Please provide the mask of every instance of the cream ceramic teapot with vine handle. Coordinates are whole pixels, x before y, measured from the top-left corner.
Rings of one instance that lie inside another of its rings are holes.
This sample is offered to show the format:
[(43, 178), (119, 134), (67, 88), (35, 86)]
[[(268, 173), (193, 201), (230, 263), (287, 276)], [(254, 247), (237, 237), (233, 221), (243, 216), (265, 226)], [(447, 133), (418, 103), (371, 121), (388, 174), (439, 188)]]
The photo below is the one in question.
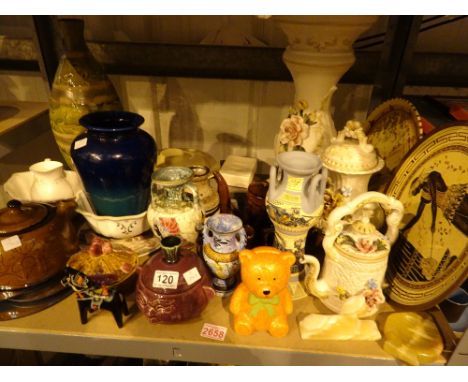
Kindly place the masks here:
[[(309, 265), (309, 271), (305, 280), (305, 284), (310, 293), (319, 298), (324, 305), (335, 312), (340, 313), (344, 303), (349, 297), (362, 296), (362, 302), (358, 317), (365, 317), (378, 312), (378, 305), (385, 301), (382, 291), (382, 285), (384, 278), (391, 246), (398, 236), (398, 227), (403, 215), (403, 206), (401, 202), (384, 194), (376, 192), (368, 192), (358, 196), (347, 204), (337, 208), (329, 214), (323, 245), (325, 252), (325, 257), (320, 279), (318, 277), (320, 270), (320, 264), (316, 258), (305, 254), (303, 262)], [(385, 235), (378, 231), (370, 221), (370, 215), (373, 210), (371, 203), (377, 203), (381, 205), (386, 215), (387, 230)]]

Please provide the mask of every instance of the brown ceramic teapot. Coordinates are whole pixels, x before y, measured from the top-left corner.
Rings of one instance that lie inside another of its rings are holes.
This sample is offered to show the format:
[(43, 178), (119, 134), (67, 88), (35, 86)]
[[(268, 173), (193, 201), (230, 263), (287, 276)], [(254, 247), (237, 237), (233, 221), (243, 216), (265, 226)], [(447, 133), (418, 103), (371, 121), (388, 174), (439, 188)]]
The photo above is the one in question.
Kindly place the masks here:
[(0, 210), (0, 290), (11, 290), (24, 288), (41, 283), (64, 269), (68, 256), (78, 250), (78, 241), (75, 229), (70, 219), (77, 204), (71, 199), (57, 202), (56, 204), (22, 203), (16, 200), (11, 200), (7, 203), (7, 207)]
[(201, 259), (187, 246), (181, 246), (181, 238), (174, 236), (167, 236), (160, 241), (162, 249), (145, 264), (140, 271), (136, 291), (136, 302), (139, 308), (147, 317), (151, 323), (174, 323), (191, 319), (199, 316), (214, 295), (214, 291), (211, 285), (211, 281)]

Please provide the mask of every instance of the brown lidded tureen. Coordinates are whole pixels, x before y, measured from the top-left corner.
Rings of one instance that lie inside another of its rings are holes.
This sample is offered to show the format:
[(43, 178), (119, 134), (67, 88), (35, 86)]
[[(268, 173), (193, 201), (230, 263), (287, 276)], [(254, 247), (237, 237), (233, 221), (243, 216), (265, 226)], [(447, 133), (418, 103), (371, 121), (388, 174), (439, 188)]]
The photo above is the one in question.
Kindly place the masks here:
[(22, 203), (16, 200), (8, 201), (7, 207), (0, 210), (0, 290), (11, 290), (24, 288), (38, 284), (52, 277), (64, 269), (68, 256), (78, 250), (78, 239), (71, 220), (76, 204), (74, 200), (66, 200), (60, 201), (55, 204), (27, 203)]
[(161, 250), (144, 265), (140, 272), (137, 284), (136, 301), (139, 308), (147, 317), (151, 323), (174, 323), (191, 319), (199, 316), (214, 295), (214, 290), (211, 286), (211, 281), (202, 260), (187, 246), (181, 246), (181, 238), (174, 236), (169, 236), (161, 240)]

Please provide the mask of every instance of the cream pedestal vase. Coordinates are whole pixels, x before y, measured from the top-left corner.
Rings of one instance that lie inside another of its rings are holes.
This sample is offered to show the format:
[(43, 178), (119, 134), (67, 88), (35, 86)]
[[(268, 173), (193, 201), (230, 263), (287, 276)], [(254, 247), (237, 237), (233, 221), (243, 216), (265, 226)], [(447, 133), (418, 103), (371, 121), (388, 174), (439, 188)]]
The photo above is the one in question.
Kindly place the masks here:
[(317, 122), (313, 127), (319, 134), (312, 134), (304, 141), (304, 147), (308, 152), (319, 153), (330, 143), (331, 138), (335, 136), (336, 132), (330, 112), (330, 101), (339, 80), (355, 61), (352, 45), (356, 39), (376, 22), (379, 16), (273, 16), (275, 20), (287, 35), (289, 44), (283, 56), (284, 61), (292, 75), (295, 87), (295, 101), (305, 100), (310, 108), (305, 112), (315, 112)]

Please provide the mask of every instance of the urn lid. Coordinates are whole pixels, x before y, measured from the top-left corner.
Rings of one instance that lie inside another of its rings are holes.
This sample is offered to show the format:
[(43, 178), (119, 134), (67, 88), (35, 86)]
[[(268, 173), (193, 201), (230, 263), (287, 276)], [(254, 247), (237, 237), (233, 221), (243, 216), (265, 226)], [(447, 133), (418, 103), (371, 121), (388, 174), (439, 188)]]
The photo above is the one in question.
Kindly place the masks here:
[(343, 130), (338, 133), (337, 137), (332, 140), (331, 144), (327, 147), (322, 156), (323, 165), (330, 170), (340, 173), (349, 174), (371, 174), (382, 169), (384, 165), (384, 160), (377, 155), (373, 145), (367, 143), (367, 138), (359, 121), (348, 121)]
[(145, 291), (161, 295), (175, 295), (185, 292), (201, 285), (202, 281), (206, 281), (207, 274), (203, 264), (201, 258), (194, 253), (189, 246), (181, 245), (181, 238), (174, 236), (169, 236), (161, 239), (161, 248), (143, 267), (140, 272), (140, 283), (145, 287)]
[(380, 232), (376, 228), (370, 221), (369, 217), (364, 217), (346, 225), (342, 232), (336, 239), (335, 246), (343, 252), (353, 255), (361, 254), (359, 255), (372, 256), (386, 254), (390, 248), (389, 240)]
[(24, 204), (17, 200), (11, 200), (7, 203), (7, 207), (0, 210), (0, 235), (18, 233), (25, 231), (38, 225), (44, 222), (49, 212), (47, 205), (36, 203), (24, 203)]

